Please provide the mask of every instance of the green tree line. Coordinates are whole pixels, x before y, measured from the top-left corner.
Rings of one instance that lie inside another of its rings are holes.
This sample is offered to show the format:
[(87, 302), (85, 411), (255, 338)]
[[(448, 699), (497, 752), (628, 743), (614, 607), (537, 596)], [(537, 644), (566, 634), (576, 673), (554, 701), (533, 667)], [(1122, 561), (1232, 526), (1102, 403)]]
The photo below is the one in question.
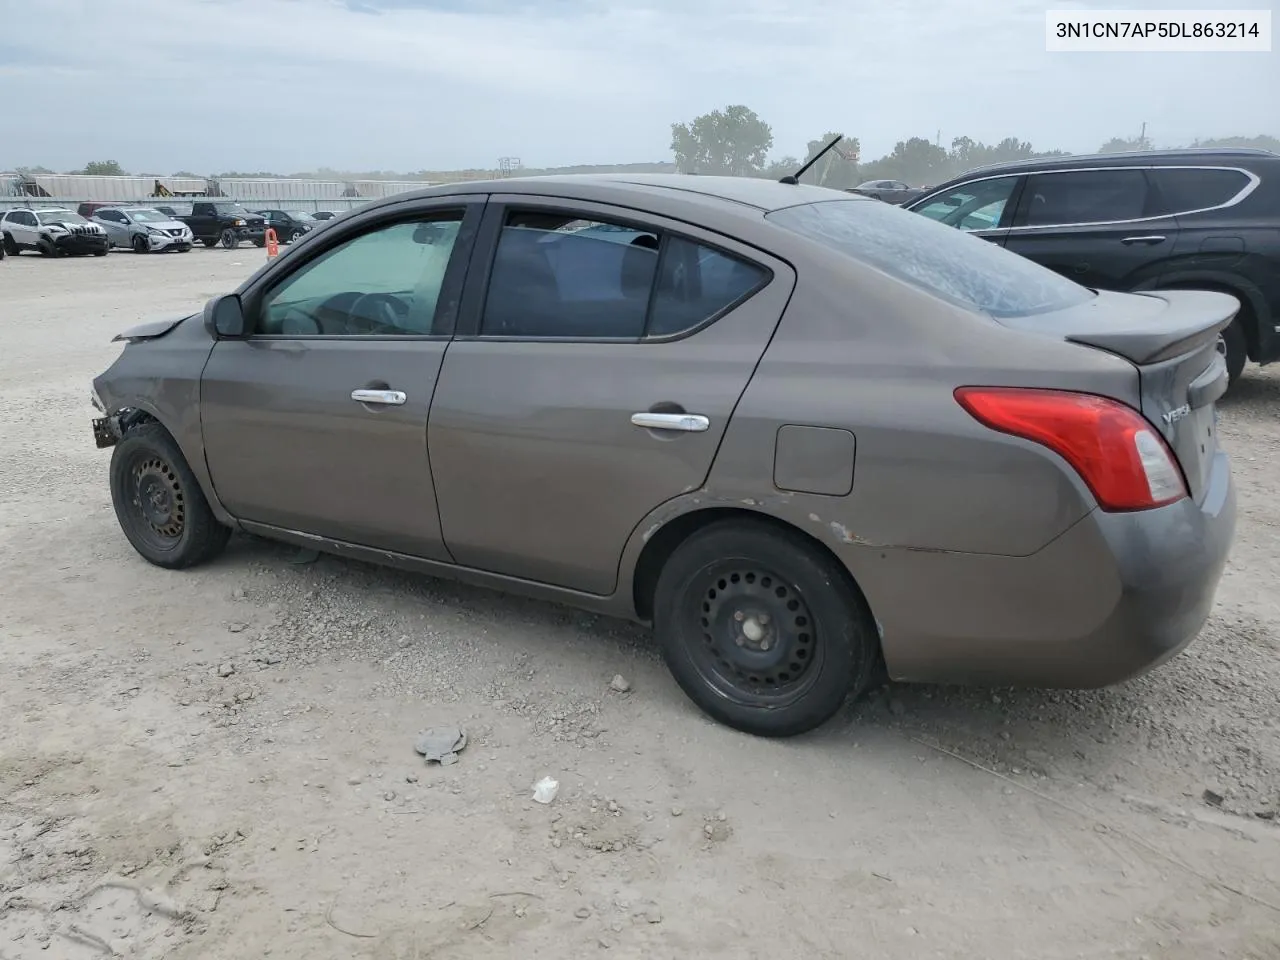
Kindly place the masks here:
[[(842, 189), (870, 180), (894, 179), (916, 186), (936, 184), (978, 166), (1029, 158), (1068, 155), (1061, 149), (1037, 150), (1031, 143), (1012, 136), (990, 145), (965, 136), (953, 137), (947, 145), (919, 136), (898, 141), (889, 154), (866, 162), (860, 155), (859, 138), (845, 134), (837, 148), (827, 152), (803, 177), (804, 181)], [(677, 169), (684, 173), (778, 178), (793, 173), (842, 132), (830, 131), (807, 143), (804, 155), (789, 155), (770, 161), (766, 159), (775, 145), (771, 126), (744, 105), (733, 105), (701, 115), (687, 123), (672, 123), (671, 146)], [(1190, 147), (1254, 147), (1280, 153), (1280, 139), (1270, 135), (1196, 140)], [(1116, 137), (1099, 146), (1098, 153), (1154, 149), (1149, 137), (1129, 139)]]

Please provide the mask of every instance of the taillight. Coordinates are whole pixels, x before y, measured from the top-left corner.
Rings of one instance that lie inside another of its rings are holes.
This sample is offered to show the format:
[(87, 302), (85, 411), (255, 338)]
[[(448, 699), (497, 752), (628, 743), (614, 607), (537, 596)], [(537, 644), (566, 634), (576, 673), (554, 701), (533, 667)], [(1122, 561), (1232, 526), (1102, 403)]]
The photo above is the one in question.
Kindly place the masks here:
[(956, 400), (978, 421), (995, 430), (1042, 444), (1060, 455), (1078, 472), (1105, 511), (1134, 511), (1160, 506), (1188, 496), (1183, 476), (1167, 444), (1142, 415), (1122, 402), (1089, 394), (1035, 388), (961, 387), (955, 391)]

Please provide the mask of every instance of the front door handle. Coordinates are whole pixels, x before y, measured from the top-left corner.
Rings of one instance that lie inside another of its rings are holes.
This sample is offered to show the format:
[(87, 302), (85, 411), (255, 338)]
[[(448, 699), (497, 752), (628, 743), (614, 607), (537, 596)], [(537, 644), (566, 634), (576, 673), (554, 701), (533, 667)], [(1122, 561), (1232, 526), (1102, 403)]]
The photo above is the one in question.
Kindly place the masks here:
[(1161, 235), (1145, 235), (1143, 236), (1134, 236), (1122, 238), (1121, 243), (1127, 245), (1139, 244), (1148, 245), (1154, 245), (1164, 242), (1166, 238)]
[(662, 413), (640, 412), (631, 415), (631, 423), (635, 426), (648, 429), (690, 432), (706, 432), (710, 426), (710, 421), (706, 416), (683, 413)]
[(387, 405), (404, 405), (407, 400), (406, 394), (401, 391), (385, 389), (358, 389), (351, 392), (351, 399), (361, 403)]

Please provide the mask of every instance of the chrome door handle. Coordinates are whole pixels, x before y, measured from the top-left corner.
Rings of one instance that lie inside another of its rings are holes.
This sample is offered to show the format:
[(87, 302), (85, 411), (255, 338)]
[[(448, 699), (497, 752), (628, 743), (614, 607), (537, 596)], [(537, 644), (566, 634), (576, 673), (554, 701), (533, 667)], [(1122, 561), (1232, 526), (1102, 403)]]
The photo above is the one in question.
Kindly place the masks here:
[(1144, 236), (1135, 236), (1122, 238), (1120, 242), (1125, 245), (1140, 244), (1152, 245), (1164, 242), (1166, 238), (1160, 235), (1148, 235)]
[(351, 392), (351, 400), (362, 403), (388, 405), (402, 405), (406, 403), (407, 397), (403, 391), (375, 389), (358, 389)]
[(657, 413), (644, 412), (632, 414), (631, 423), (636, 426), (648, 429), (690, 432), (704, 432), (709, 429), (710, 423), (708, 418), (701, 415), (682, 413)]

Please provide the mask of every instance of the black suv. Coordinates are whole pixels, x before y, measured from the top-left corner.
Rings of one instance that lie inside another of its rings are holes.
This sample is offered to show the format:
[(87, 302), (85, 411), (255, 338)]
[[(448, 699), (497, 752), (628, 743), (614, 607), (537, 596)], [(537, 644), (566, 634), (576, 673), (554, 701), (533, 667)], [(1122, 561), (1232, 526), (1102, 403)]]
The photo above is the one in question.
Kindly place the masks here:
[(1216, 289), (1235, 295), (1243, 307), (1223, 336), (1230, 376), (1234, 382), (1249, 358), (1262, 365), (1280, 359), (1280, 154), (1250, 149), (1187, 149), (1049, 158), (1000, 164), (970, 171), (905, 204), (904, 208), (983, 237), (1093, 288), (1126, 291), (1178, 288)]

